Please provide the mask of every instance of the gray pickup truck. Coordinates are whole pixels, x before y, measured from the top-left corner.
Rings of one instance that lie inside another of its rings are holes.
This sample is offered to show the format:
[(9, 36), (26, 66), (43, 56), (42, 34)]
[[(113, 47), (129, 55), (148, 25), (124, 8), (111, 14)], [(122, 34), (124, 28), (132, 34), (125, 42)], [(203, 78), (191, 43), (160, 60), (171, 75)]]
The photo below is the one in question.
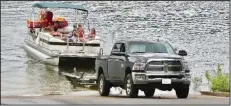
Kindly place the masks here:
[(183, 57), (187, 55), (187, 52), (184, 50), (179, 50), (178, 53), (172, 47), (168, 42), (157, 41), (153, 42), (141, 41), (117, 41), (114, 45), (111, 51), (111, 55), (102, 55), (102, 49), (100, 54), (97, 58), (95, 64), (95, 70), (97, 74), (97, 79), (98, 89), (101, 96), (108, 96), (110, 91), (110, 87), (120, 87), (125, 89), (127, 96), (133, 98), (138, 96), (138, 90), (144, 91), (145, 97), (151, 97), (154, 95), (155, 89), (166, 91), (170, 91), (175, 88), (177, 98), (186, 98), (188, 97), (190, 82), (190, 71), (186, 62)]

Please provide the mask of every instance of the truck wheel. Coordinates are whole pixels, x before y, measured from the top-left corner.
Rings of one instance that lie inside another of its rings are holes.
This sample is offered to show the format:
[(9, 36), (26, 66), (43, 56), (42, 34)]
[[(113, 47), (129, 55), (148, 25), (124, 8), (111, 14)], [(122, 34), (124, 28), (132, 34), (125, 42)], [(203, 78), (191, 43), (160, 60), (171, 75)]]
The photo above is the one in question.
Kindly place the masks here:
[(130, 98), (134, 98), (138, 96), (138, 90), (133, 83), (132, 77), (131, 74), (128, 74), (125, 79), (125, 86), (124, 84), (125, 88), (124, 86), (127, 96)]
[(152, 89), (148, 90), (144, 90), (144, 93), (146, 97), (153, 97), (154, 93), (155, 93), (155, 89)]
[(189, 93), (189, 87), (185, 87), (187, 88), (179, 88), (175, 89), (176, 94), (178, 98), (187, 98)]
[(106, 81), (104, 76), (102, 73), (99, 77), (98, 84), (98, 90), (101, 96), (108, 96), (110, 91), (110, 87), (108, 81)]

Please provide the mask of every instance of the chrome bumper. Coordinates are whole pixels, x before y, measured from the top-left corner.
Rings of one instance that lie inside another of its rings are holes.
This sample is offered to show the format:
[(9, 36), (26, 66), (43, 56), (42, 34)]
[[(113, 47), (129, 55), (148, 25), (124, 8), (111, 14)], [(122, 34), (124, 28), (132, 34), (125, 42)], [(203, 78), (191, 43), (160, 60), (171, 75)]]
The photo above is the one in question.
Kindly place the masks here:
[[(189, 85), (191, 82), (191, 75), (187, 73), (186, 75), (186, 73), (178, 74), (152, 74), (142, 73), (134, 72), (132, 73), (133, 83), (136, 84), (151, 84), (166, 85), (180, 84)], [(169, 84), (163, 84), (162, 81), (164, 79), (171, 79), (171, 83)], [(149, 78), (150, 76), (155, 77), (153, 78)], [(182, 76), (181, 77), (183, 78), (176, 78), (178, 77)], [(172, 76), (171, 78), (167, 78), (170, 76)], [(177, 77), (172, 77), (175, 76)]]

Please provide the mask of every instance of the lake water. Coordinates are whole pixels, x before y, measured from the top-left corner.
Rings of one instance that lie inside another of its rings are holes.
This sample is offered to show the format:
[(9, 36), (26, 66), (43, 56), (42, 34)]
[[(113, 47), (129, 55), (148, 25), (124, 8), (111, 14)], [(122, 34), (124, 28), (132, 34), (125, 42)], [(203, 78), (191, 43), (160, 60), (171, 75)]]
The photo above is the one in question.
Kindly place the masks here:
[[(91, 27), (95, 27), (97, 31), (97, 35), (104, 39), (103, 47), (105, 52), (108, 53), (116, 40), (126, 39), (129, 40), (134, 39), (152, 41), (159, 38), (168, 41), (175, 47), (186, 50), (188, 53), (187, 59), (189, 63), (193, 77), (198, 76), (203, 78), (203, 82), (206, 82), (204, 75), (205, 70), (209, 70), (216, 69), (218, 63), (222, 64), (222, 69), (229, 73), (229, 1), (159, 1), (88, 1), (66, 1), (66, 3), (79, 4), (83, 4), (90, 11), (89, 16)], [(49, 66), (43, 64), (27, 55), (22, 46), (28, 30), (26, 23), (26, 19), (30, 18), (31, 10), (32, 12), (31, 5), (35, 3), (34, 1), (1, 1), (1, 92), (2, 96), (7, 95), (39, 95), (62, 94), (73, 92), (72, 86), (65, 76), (57, 74), (57, 67)], [(88, 90), (87, 88), (78, 87), (74, 90)], [(202, 86), (201, 90), (208, 90), (207, 86)], [(67, 13), (62, 15), (67, 16)]]

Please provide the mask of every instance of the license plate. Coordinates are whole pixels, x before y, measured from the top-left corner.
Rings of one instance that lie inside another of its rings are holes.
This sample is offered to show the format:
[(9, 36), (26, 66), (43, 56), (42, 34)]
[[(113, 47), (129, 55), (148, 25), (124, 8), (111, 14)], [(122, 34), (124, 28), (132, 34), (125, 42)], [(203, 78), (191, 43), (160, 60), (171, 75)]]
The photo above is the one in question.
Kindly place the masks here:
[(162, 84), (171, 84), (171, 79), (162, 79)]

